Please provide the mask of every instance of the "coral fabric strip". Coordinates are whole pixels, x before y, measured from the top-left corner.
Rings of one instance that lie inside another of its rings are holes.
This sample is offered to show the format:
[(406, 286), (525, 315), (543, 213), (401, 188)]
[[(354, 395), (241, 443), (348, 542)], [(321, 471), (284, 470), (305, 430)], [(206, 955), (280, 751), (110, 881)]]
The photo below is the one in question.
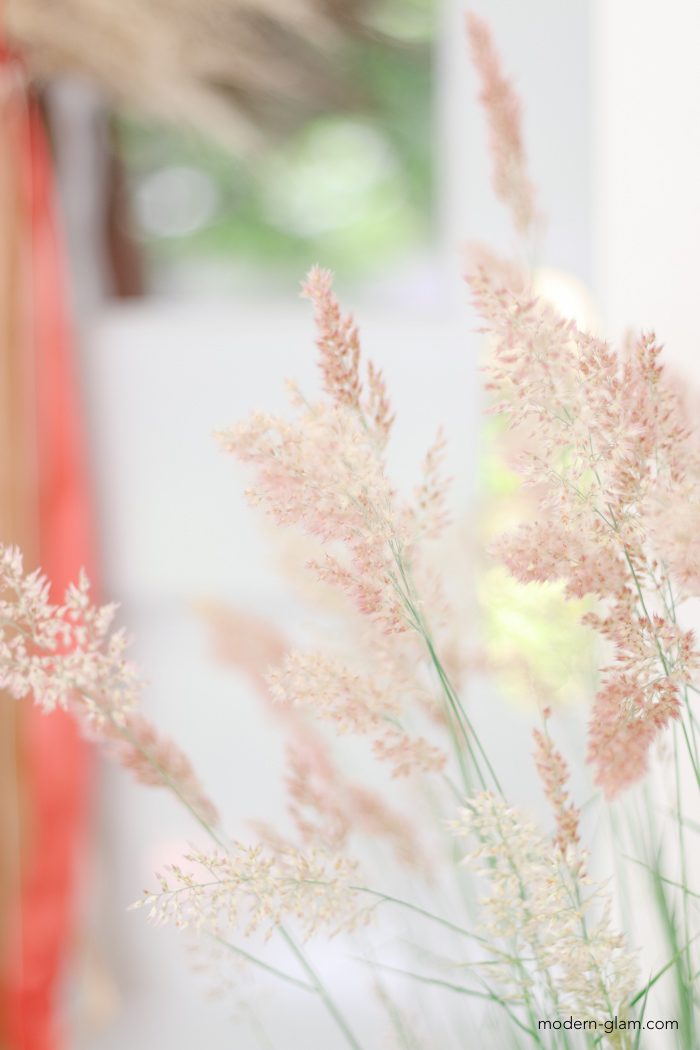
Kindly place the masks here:
[[(38, 104), (17, 88), (19, 62), (0, 48), (0, 87), (5, 116), (11, 115), (12, 132), (4, 136), (2, 165), (16, 170), (17, 212), (0, 214), (0, 239), (9, 238), (11, 225), (20, 229), (10, 248), (15, 251), (14, 306), (22, 305), (22, 338), (12, 340), (11, 352), (25, 359), (15, 362), (13, 400), (24, 408), (23, 418), (32, 421), (31, 438), (24, 443), (25, 466), (34, 492), (16, 497), (30, 508), (34, 528), (24, 523), (19, 540), (34, 533), (29, 562), (37, 562), (51, 579), (55, 597), (60, 596), (66, 584), (77, 577), (81, 566), (93, 571), (91, 518), (66, 305), (62, 257), (54, 206), (51, 156)], [(60, 1046), (57, 1000), (71, 944), (80, 860), (83, 851), (90, 786), (90, 752), (70, 716), (60, 711), (48, 717), (26, 704), (19, 717), (17, 732), (21, 865), (5, 956), (10, 958), (2, 984), (1, 1012), (6, 1050), (57, 1050)], [(18, 542), (17, 531), (0, 539)], [(1, 244), (1, 253), (8, 258), (7, 244)]]

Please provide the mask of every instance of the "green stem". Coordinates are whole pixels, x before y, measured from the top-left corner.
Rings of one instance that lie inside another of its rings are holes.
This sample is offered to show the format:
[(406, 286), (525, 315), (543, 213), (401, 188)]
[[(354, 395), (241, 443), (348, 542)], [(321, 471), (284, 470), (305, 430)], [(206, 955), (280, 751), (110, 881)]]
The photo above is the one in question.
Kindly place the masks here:
[(436, 986), (466, 996), (494, 1002), (505, 1010), (512, 1021), (523, 1031), (534, 1038), (539, 1046), (543, 1045), (538, 1032), (524, 1024), (511, 1009), (506, 1000), (489, 991), (481, 992), (456, 983), (447, 981), (433, 976), (420, 974), (387, 964), (380, 964), (369, 960), (360, 960), (370, 966), (407, 977), (425, 984)]
[(282, 936), (306, 973), (310, 980), (349, 1046), (354, 1050), (361, 1050), (361, 1046), (330, 994), (303, 951), (289, 932), (284, 926), (280, 926), (279, 930)]
[(450, 921), (432, 913), (413, 903), (364, 886), (351, 886), (350, 890), (367, 894), (376, 897), (382, 902), (393, 903), (412, 911), (456, 933), (478, 941), (482, 943), (486, 943), (485, 939), (480, 937), (476, 934), (465, 929)]
[(214, 941), (249, 962), (263, 970), (303, 990), (317, 995), (316, 987), (293, 976), (267, 963), (259, 958), (218, 936), (212, 934), (211, 936)]
[(492, 765), (480, 740), (439, 658), (427, 626), (414, 597), (414, 588), (409, 576), (400, 547), (393, 542), (390, 546), (401, 581), (395, 579), (394, 584), (412, 619), (412, 626), (423, 640), (443, 690), (447, 703), (448, 722), (467, 792), (471, 793), (468, 774), (463, 763), (463, 755), (454, 734), (453, 717), (459, 729), (483, 790), (488, 786), (472, 744), (473, 740), (499, 793), (504, 795)]

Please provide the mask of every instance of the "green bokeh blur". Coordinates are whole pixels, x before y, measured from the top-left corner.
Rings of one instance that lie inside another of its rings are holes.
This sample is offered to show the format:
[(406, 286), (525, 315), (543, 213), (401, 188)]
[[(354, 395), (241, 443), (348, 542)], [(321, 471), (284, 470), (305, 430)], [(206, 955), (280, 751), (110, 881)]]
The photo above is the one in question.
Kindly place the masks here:
[(343, 62), (348, 74), (361, 85), (362, 105), (350, 112), (327, 111), (314, 116), (252, 158), (240, 158), (190, 134), (122, 119), (118, 125), (118, 140), (130, 184), (138, 235), (153, 269), (197, 261), (261, 268), (268, 281), (289, 282), (317, 260), (334, 269), (342, 277), (363, 277), (413, 253), (430, 240), (431, 216), (431, 73), (435, 0), (393, 0), (377, 4), (372, 16), (374, 33), (347, 42)]

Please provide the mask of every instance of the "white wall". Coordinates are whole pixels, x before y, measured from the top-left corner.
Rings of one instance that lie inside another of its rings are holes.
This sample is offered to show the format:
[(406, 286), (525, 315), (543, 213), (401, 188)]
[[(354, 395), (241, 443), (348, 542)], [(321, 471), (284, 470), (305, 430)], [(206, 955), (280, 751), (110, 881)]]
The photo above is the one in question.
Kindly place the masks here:
[(693, 0), (668, 0), (662, 6), (652, 0), (600, 0), (594, 4), (595, 91), (594, 95), (595, 289), (607, 329), (616, 335), (629, 326), (653, 328), (667, 348), (669, 358), (700, 378), (698, 294), (700, 239), (700, 6)]

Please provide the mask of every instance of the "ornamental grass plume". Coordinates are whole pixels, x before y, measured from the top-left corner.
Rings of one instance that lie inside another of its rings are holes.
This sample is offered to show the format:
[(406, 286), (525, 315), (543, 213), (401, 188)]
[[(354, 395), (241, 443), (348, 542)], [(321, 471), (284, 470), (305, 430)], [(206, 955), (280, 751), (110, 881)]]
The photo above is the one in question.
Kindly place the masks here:
[[(368, 363), (363, 381), (359, 333), (351, 315), (343, 316), (327, 272), (314, 268), (302, 287), (302, 294), (313, 302), (321, 376), (326, 399), (312, 404), (291, 384), (293, 404), (299, 415), (293, 422), (255, 412), (249, 421), (220, 433), (223, 448), (255, 468), (255, 485), (248, 491), (253, 504), (261, 504), (278, 525), (296, 526), (322, 542), (322, 554), (309, 564), (321, 579), (349, 595), (358, 612), (385, 635), (412, 633), (421, 639), (446, 700), (453, 732), (466, 736), (468, 721), (435, 650), (417, 581), (421, 579), (421, 540), (445, 527), (444, 484), (440, 483), (444, 441), (440, 434), (426, 457), (415, 506), (402, 502), (388, 479), (384, 455), (392, 421), (385, 385), (380, 371)], [(273, 696), (280, 702), (309, 706), (321, 718), (334, 720), (340, 730), (372, 734), (374, 754), (392, 765), (396, 776), (405, 775), (413, 770), (441, 770), (445, 762), (441, 748), (423, 737), (410, 734), (404, 724), (407, 690), (376, 667), (369, 679), (320, 652), (290, 653), (269, 680)], [(425, 693), (425, 686), (418, 680), (408, 692)]]
[(376, 791), (350, 778), (332, 749), (331, 743), (313, 724), (302, 706), (275, 701), (271, 687), (275, 674), (270, 668), (281, 667), (291, 646), (282, 633), (265, 621), (229, 607), (212, 602), (199, 604), (198, 609), (213, 630), (217, 659), (246, 674), (267, 711), (284, 728), (286, 743), (286, 765), (285, 786), (288, 798), (288, 810), (301, 842), (306, 846), (315, 844), (330, 852), (341, 852), (351, 837), (361, 836), (371, 841), (388, 843), (400, 863), (418, 871), (426, 871), (430, 865), (421, 847), (416, 822)]
[[(572, 1015), (584, 1021), (623, 1013), (637, 981), (636, 962), (627, 950), (623, 936), (612, 929), (609, 902), (603, 891), (583, 878), (584, 859), (571, 843), (564, 852), (553, 849), (538, 829), (519, 811), (491, 793), (481, 793), (466, 802), (454, 831), (469, 840), (471, 848), (464, 861), (488, 887), (481, 901), (487, 949), (498, 964), (491, 972), (492, 980), (503, 985), (507, 1002), (523, 1005), (535, 1023), (537, 1018)], [(611, 1037), (608, 1045), (621, 1045), (618, 1037)]]
[(204, 792), (188, 757), (174, 741), (159, 734), (154, 725), (138, 712), (127, 711), (117, 723), (105, 722), (97, 735), (98, 740), (105, 745), (105, 751), (133, 775), (137, 782), (152, 786), (172, 786), (181, 802), (206, 824), (214, 826), (219, 822), (217, 809)]
[(32, 693), (36, 703), (46, 712), (79, 701), (89, 718), (98, 725), (133, 706), (137, 689), (135, 670), (125, 659), (126, 637), (123, 631), (110, 633), (115, 613), (115, 606), (95, 608), (89, 604), (89, 584), (84, 574), (77, 585), (69, 585), (62, 607), (49, 603), (49, 582), (37, 571), (25, 575), (21, 552), (12, 546), (0, 549), (0, 685), (18, 700)]
[(353, 409), (381, 448), (385, 445), (390, 433), (393, 419), (382, 373), (368, 360), (366, 371), (366, 395), (360, 374), (361, 354), (359, 331), (352, 315), (343, 316), (339, 303), (333, 291), (333, 277), (331, 272), (318, 267), (313, 267), (302, 285), (302, 296), (313, 304), (317, 336), (316, 344), (319, 351), (319, 366), (323, 376), (325, 391), (335, 404)]
[(369, 361), (362, 376), (362, 361), (358, 329), (351, 315), (344, 316), (332, 289), (332, 276), (328, 271), (313, 268), (302, 286), (302, 295), (313, 303), (321, 372), (326, 399), (310, 405), (291, 382), (289, 386), (292, 404), (299, 414), (294, 422), (257, 412), (249, 420), (219, 433), (222, 448), (256, 469), (256, 481), (247, 494), (253, 503), (264, 507), (278, 525), (298, 527), (324, 543), (324, 557), (312, 565), (319, 577), (348, 593), (361, 613), (370, 616), (387, 632), (403, 631), (416, 625), (408, 574), (415, 558), (417, 542), (424, 533), (437, 533), (444, 524), (445, 484), (440, 481), (444, 442), (440, 434), (426, 457), (416, 506), (402, 505), (387, 477), (384, 455), (393, 420), (382, 373)]
[(356, 871), (355, 865), (343, 858), (315, 849), (304, 852), (282, 845), (263, 847), (232, 843), (225, 854), (194, 852), (186, 856), (184, 865), (169, 865), (166, 873), (159, 877), (160, 891), (146, 894), (136, 906), (147, 907), (151, 920), (160, 925), (172, 921), (181, 929), (190, 926), (218, 937), (225, 937), (233, 929), (243, 928), (246, 937), (260, 930), (268, 937), (291, 917), (297, 920), (307, 938), (325, 926), (331, 934), (354, 929), (363, 918), (361, 905), (352, 884)]
[(520, 101), (510, 82), (504, 75), (488, 24), (471, 11), (467, 16), (467, 30), (473, 63), (480, 80), (480, 101), (484, 108), (488, 123), (490, 152), (493, 166), (493, 185), (496, 196), (510, 210), (516, 230), (522, 235), (529, 231), (536, 217), (533, 186), (528, 173), (521, 127), (521, 108)]
[(307, 844), (315, 843), (330, 851), (341, 852), (351, 837), (360, 834), (372, 840), (388, 842), (400, 864), (418, 870), (426, 870), (426, 859), (422, 856), (417, 835), (408, 819), (394, 808), (376, 791), (349, 780), (332, 760), (330, 750), (318, 736), (307, 732), (288, 747), (286, 784), (290, 814), (302, 841)]
[(308, 408), (293, 394), (301, 415), (297, 423), (258, 413), (248, 422), (228, 430), (221, 436), (224, 448), (258, 467), (257, 486), (249, 491), (251, 501), (264, 505), (279, 525), (297, 525), (325, 542), (334, 541), (340, 548), (339, 554), (329, 554), (314, 566), (319, 577), (343, 589), (362, 612), (370, 615), (388, 631), (406, 630), (406, 618), (393, 582), (392, 546), (399, 547), (404, 543), (404, 529), (393, 509), (394, 498), (370, 433), (355, 412), (345, 405), (317, 405)]
[(556, 827), (554, 842), (562, 855), (566, 857), (568, 849), (577, 847), (580, 840), (579, 835), (580, 810), (570, 801), (567, 786), (569, 772), (567, 763), (551, 738), (547, 726), (547, 720), (552, 712), (547, 709), (543, 712), (544, 729), (534, 728), (533, 735), (535, 746), (534, 755), (535, 765), (547, 799), (555, 819)]
[(88, 580), (83, 573), (78, 584), (69, 586), (61, 607), (49, 603), (49, 582), (37, 571), (25, 574), (21, 554), (15, 547), (0, 547), (0, 683), (16, 700), (30, 696), (48, 714), (58, 706), (73, 712), (87, 735), (105, 745), (105, 749), (141, 783), (167, 787), (199, 820), (213, 826), (218, 821), (216, 808), (204, 792), (188, 758), (173, 741), (160, 736), (155, 727), (137, 710), (141, 688), (134, 666), (124, 657), (128, 641), (124, 630), (111, 631), (117, 606), (97, 607), (90, 605)]
[(351, 672), (339, 662), (329, 659), (319, 652), (308, 653), (290, 652), (280, 667), (270, 673), (268, 680), (272, 699), (281, 704), (304, 705), (312, 710), (315, 716), (333, 722), (338, 733), (353, 732), (372, 736), (372, 749), (378, 758), (387, 760), (392, 767), (393, 776), (404, 776), (414, 772), (440, 771), (445, 765), (445, 756), (442, 750), (422, 737), (414, 738), (402, 728), (400, 720), (401, 710), (395, 682), (380, 683), (376, 678), (368, 679)]
[(650, 748), (667, 725), (680, 717), (682, 698), (697, 665), (694, 637), (677, 622), (678, 605), (688, 594), (682, 583), (668, 574), (665, 545), (658, 546), (657, 507), (681, 501), (693, 479), (700, 479), (697, 442), (692, 436), (676, 389), (666, 381), (654, 336), (644, 336), (619, 352), (557, 315), (553, 308), (528, 296), (494, 286), (486, 274), (476, 274), (471, 280), (476, 306), (492, 339), (488, 384), (496, 399), (493, 410), (506, 416), (521, 435), (518, 472), (538, 493), (538, 517), (496, 543), (496, 551), (521, 582), (562, 581), (570, 598), (593, 597), (605, 604), (584, 617), (610, 644), (614, 659), (604, 670), (591, 717), (588, 753), (600, 785), (609, 799), (646, 775)]

